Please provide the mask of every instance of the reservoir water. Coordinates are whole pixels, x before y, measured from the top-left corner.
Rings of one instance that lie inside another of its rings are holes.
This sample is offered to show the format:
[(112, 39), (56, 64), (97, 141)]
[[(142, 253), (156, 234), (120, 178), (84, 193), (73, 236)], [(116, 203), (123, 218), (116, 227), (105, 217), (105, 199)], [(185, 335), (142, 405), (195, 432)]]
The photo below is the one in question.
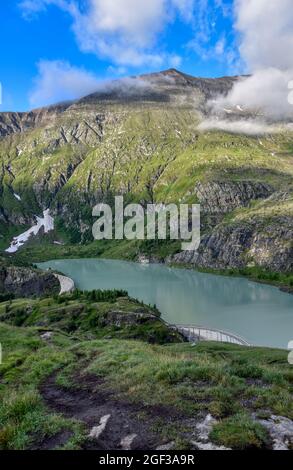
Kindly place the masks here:
[(288, 342), (293, 340), (293, 295), (287, 294), (274, 287), (253, 282), (240, 278), (234, 278), (201, 273), (191, 270), (171, 268), (164, 265), (151, 264), (146, 265), (114, 260), (82, 259), (70, 260), (56, 260), (39, 264), (39, 268), (46, 269), (50, 268), (60, 271), (74, 280), (76, 286), (82, 290), (103, 289), (122, 289), (127, 290), (130, 296), (149, 304), (157, 306), (166, 321), (177, 324), (191, 324), (230, 331), (239, 334), (249, 342), (256, 345), (287, 348)]

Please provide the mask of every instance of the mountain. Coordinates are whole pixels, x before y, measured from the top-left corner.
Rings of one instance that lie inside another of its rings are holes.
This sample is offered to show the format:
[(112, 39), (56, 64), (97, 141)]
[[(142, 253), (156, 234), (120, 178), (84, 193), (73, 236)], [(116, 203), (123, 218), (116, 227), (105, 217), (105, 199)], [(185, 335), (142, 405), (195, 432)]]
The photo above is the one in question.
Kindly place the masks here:
[[(261, 135), (249, 135), (212, 130), (200, 130), (199, 125), (208, 119), (210, 111), (209, 102), (219, 95), (226, 95), (241, 77), (228, 77), (213, 79), (195, 78), (173, 69), (165, 71), (106, 83), (95, 93), (78, 100), (24, 113), (0, 113), (0, 219), (2, 238), (0, 245), (2, 249), (9, 246), (11, 236), (22, 231), (23, 226), (32, 225), (35, 216), (49, 208), (55, 219), (56, 235), (66, 243), (90, 242), (92, 222), (91, 209), (98, 202), (112, 202), (115, 195), (125, 195), (125, 200), (145, 203), (149, 202), (202, 203), (202, 242), (198, 253), (178, 253), (168, 260), (209, 268), (241, 268), (256, 266), (274, 271), (291, 272), (293, 264), (293, 132), (284, 127), (278, 132)], [(247, 117), (236, 102), (233, 112), (244, 124)]]

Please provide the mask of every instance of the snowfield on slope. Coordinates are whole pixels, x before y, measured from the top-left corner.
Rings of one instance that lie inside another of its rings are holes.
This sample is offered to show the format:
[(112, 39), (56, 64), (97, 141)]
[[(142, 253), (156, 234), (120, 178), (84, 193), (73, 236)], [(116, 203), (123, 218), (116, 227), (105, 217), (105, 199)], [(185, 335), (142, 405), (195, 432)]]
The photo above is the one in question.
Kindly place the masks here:
[(42, 227), (44, 228), (44, 234), (54, 230), (54, 218), (50, 216), (50, 210), (48, 209), (43, 212), (43, 218), (36, 216), (36, 224), (31, 227), (30, 229), (16, 237), (14, 237), (9, 248), (5, 250), (8, 253), (16, 253), (19, 249), (21, 247), (28, 241), (30, 237), (38, 234)]

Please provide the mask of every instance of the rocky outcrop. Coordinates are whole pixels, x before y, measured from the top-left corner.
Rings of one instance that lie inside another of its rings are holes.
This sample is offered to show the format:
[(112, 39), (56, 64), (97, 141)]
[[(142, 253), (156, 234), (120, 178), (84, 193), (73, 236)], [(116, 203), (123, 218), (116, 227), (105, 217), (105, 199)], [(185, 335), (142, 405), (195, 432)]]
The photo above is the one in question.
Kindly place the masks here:
[(259, 230), (255, 228), (249, 249), (246, 255), (247, 263), (250, 259), (257, 265), (278, 272), (293, 272), (293, 218), (288, 216), (276, 218), (266, 225), (265, 230)]
[(292, 450), (293, 442), (293, 421), (285, 417), (281, 416), (273, 415), (266, 419), (260, 419), (253, 415), (254, 419), (260, 423), (263, 427), (267, 429), (271, 437), (273, 444), (273, 450), (280, 451), (285, 451)]
[(41, 271), (28, 268), (9, 266), (2, 266), (0, 269), (0, 293), (10, 293), (17, 297), (26, 297), (52, 295), (58, 293), (60, 289), (60, 285), (58, 279), (51, 273)]
[(232, 182), (228, 181), (220, 182), (215, 181), (213, 182), (204, 183), (198, 182), (195, 188), (195, 193), (201, 206), (201, 211), (205, 214), (225, 214), (230, 212), (239, 207), (247, 207), (252, 200), (268, 198), (274, 191), (272, 187), (266, 184), (260, 182), (246, 181)]
[(53, 106), (38, 109), (28, 112), (10, 112), (0, 113), (0, 137), (5, 137), (13, 134), (22, 133), (28, 130), (33, 129), (41, 125), (48, 124), (53, 120), (61, 113), (67, 109), (70, 103), (60, 104)]
[(145, 323), (156, 322), (158, 321), (158, 317), (150, 313), (146, 310), (142, 309), (141, 311), (133, 312), (126, 313), (122, 311), (112, 311), (107, 313), (101, 320), (101, 325), (106, 326), (115, 326), (120, 328), (123, 327), (131, 327), (144, 324)]
[(266, 227), (261, 227), (259, 223), (255, 222), (217, 226), (210, 234), (203, 236), (198, 252), (190, 251), (186, 251), (175, 255), (166, 261), (170, 262), (184, 264), (191, 264), (203, 268), (215, 269), (244, 268), (250, 266), (259, 266), (277, 272), (291, 272), (293, 269), (293, 219), (289, 217), (284, 218), (274, 218)]
[(247, 226), (240, 227), (227, 227), (217, 228), (210, 234), (203, 237), (198, 252), (192, 251), (185, 251), (177, 254), (166, 261), (181, 264), (188, 264), (195, 265), (202, 268), (216, 269), (235, 268), (241, 268), (245, 266), (245, 261), (243, 253), (248, 250), (251, 245), (253, 237), (253, 231), (251, 227)]
[[(168, 263), (190, 264), (201, 268), (216, 269), (229, 269), (234, 268), (239, 269), (247, 267), (256, 266), (278, 272), (289, 272), (293, 270), (293, 218), (288, 212), (288, 216), (274, 214), (274, 205), (290, 202), (290, 193), (275, 192), (273, 187), (265, 183), (254, 181), (214, 181), (205, 183), (199, 182), (194, 189), (198, 200), (201, 205), (202, 223), (202, 237), (200, 246), (197, 252), (189, 251), (179, 253), (167, 259)], [(243, 219), (232, 216), (231, 222), (224, 217), (235, 210), (247, 207), (251, 209), (253, 201), (259, 201), (264, 204), (263, 209), (272, 208), (265, 212), (260, 209), (257, 213), (250, 212)]]
[(232, 226), (217, 228), (209, 235), (203, 238), (196, 261), (196, 263), (199, 267), (220, 269), (229, 267), (232, 268), (240, 268), (245, 266), (245, 262), (244, 253), (248, 250), (252, 243), (253, 235), (253, 229), (248, 225), (241, 226)]

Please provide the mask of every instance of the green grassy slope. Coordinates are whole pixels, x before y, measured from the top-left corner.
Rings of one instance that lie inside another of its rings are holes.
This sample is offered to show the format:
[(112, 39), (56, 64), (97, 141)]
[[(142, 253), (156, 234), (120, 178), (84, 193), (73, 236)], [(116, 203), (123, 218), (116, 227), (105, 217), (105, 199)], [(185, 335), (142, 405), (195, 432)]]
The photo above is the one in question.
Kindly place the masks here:
[[(128, 414), (139, 405), (141, 419), (164, 443), (174, 439), (176, 449), (189, 449), (196, 423), (209, 411), (218, 421), (210, 437), (216, 443), (239, 449), (270, 447), (271, 443), (266, 430), (252, 418), (253, 413), (263, 419), (267, 418), (273, 413), (292, 418), (292, 371), (287, 361), (286, 351), (255, 348), (245, 348), (222, 344), (202, 343), (195, 347), (188, 344), (180, 344), (155, 346), (139, 341), (113, 339), (109, 340), (86, 340), (57, 330), (49, 341), (44, 341), (39, 337), (43, 330), (37, 327), (18, 327), (0, 323), (0, 339), (4, 352), (3, 363), (0, 367), (0, 394), (1, 398), (0, 413), (0, 449), (13, 449), (46, 448), (44, 444), (69, 449), (84, 448), (88, 440), (88, 428), (82, 420), (64, 416), (49, 409), (42, 395), (42, 390), (55, 370), (59, 393), (70, 391), (78, 397), (78, 390), (84, 386), (95, 394), (100, 393), (109, 398), (114, 394), (116, 407), (127, 403)], [(53, 438), (61, 434), (68, 436), (62, 444)]]
[[(293, 164), (293, 133), (287, 130), (261, 136), (247, 136), (214, 131), (199, 132), (198, 125), (204, 117), (202, 111), (205, 102), (204, 91), (189, 85), (182, 86), (177, 74), (177, 87), (159, 84), (159, 89), (167, 93), (168, 99), (159, 101), (146, 97), (136, 101), (130, 98), (122, 102), (117, 98), (108, 101), (95, 96), (76, 103), (66, 110), (38, 123), (35, 128), (0, 139), (0, 157), (2, 164), (0, 170), (0, 249), (7, 247), (15, 226), (15, 234), (31, 222), (34, 214), (40, 214), (43, 209), (50, 207), (55, 218), (56, 230), (47, 241), (60, 240), (69, 245), (77, 245), (71, 250), (83, 256), (84, 251), (110, 256), (113, 252), (120, 256), (120, 244), (100, 248), (96, 245), (78, 250), (78, 243), (92, 242), (92, 208), (98, 202), (106, 202), (113, 205), (115, 195), (124, 194), (126, 203), (132, 201), (144, 204), (151, 202), (198, 203), (197, 185), (213, 182), (265, 184), (277, 195), (273, 201), (250, 201), (235, 212), (228, 209), (217, 221), (234, 227), (256, 219), (255, 230), (266, 238), (269, 225), (287, 227), (292, 218)], [(203, 234), (211, 231), (211, 221), (203, 220)], [(261, 267), (273, 271), (274, 264), (266, 254), (262, 259), (269, 259), (268, 264)], [(129, 257), (133, 259), (133, 245), (128, 243)], [(173, 245), (164, 251), (165, 256), (174, 252)], [(16, 200), (13, 191), (21, 196), (21, 201)], [(279, 242), (278, 250), (285, 248)]]
[[(227, 180), (231, 181), (248, 180), (262, 181), (271, 184), (277, 189), (291, 189), (293, 172), (292, 153), (293, 135), (289, 133), (270, 135), (261, 138), (240, 136), (216, 132), (197, 132), (198, 116), (196, 112), (191, 110), (171, 108), (146, 109), (126, 108), (122, 111), (113, 107), (105, 124), (103, 140), (91, 145), (63, 145), (55, 150), (47, 150), (50, 142), (46, 129), (39, 129), (30, 133), (11, 137), (1, 142), (0, 151), (4, 166), (9, 166), (14, 179), (7, 170), (2, 174), (3, 192), (1, 202), (5, 208), (15, 211), (38, 209), (35, 203), (45, 205), (56, 201), (74, 210), (74, 200), (86, 203), (99, 197), (106, 197), (127, 192), (127, 197), (132, 199), (163, 202), (195, 201), (194, 188), (197, 181)], [(23, 197), (22, 203), (18, 203), (11, 193), (12, 188)], [(54, 125), (54, 133), (58, 133), (61, 123), (57, 121)]]
[(127, 292), (121, 291), (99, 291), (85, 292), (75, 291), (74, 293), (52, 298), (39, 299), (19, 299), (0, 303), (0, 320), (16, 326), (38, 326), (44, 329), (62, 330), (66, 333), (79, 335), (91, 338), (115, 337), (122, 338), (138, 338), (153, 343), (176, 342), (183, 341), (180, 335), (173, 331), (159, 319), (159, 313), (155, 307), (147, 307), (139, 302), (128, 297)]

